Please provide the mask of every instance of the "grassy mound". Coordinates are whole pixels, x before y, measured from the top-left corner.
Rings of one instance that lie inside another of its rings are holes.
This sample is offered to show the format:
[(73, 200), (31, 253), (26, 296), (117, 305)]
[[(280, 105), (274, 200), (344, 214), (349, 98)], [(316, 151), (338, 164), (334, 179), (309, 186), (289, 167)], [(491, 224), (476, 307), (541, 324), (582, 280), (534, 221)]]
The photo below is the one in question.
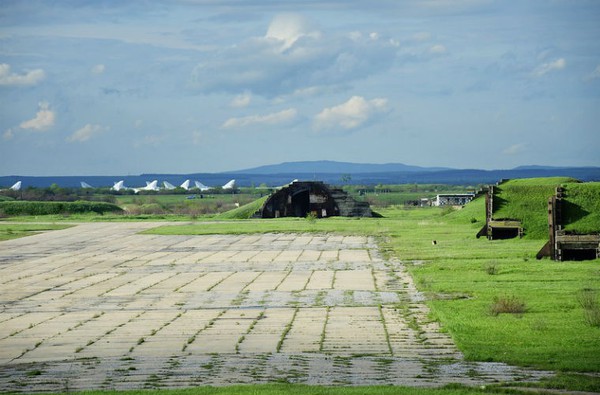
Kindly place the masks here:
[(14, 199), (10, 197), (6, 196), (4, 196), (0, 195), (0, 202), (3, 201), (13, 201)]
[(589, 183), (574, 183), (566, 185), (563, 203), (563, 221), (564, 229), (568, 231), (580, 234), (593, 233), (600, 233), (600, 182), (591, 182)]
[(556, 186), (565, 186), (569, 184), (579, 183), (575, 179), (564, 177), (517, 179), (508, 181), (495, 188), (497, 189), (494, 197), (494, 219), (499, 220), (509, 219), (522, 221), (526, 237), (534, 239), (542, 239), (547, 238), (547, 228), (548, 224), (547, 209), (548, 200), (555, 192)]
[(252, 217), (254, 213), (260, 209), (269, 196), (264, 196), (252, 202), (221, 214), (216, 217), (218, 219), (248, 219)]
[(484, 224), (486, 219), (485, 206), (485, 195), (481, 195), (476, 198), (467, 204), (461, 209), (454, 210), (448, 214), (448, 218), (459, 223), (478, 223), (482, 226)]

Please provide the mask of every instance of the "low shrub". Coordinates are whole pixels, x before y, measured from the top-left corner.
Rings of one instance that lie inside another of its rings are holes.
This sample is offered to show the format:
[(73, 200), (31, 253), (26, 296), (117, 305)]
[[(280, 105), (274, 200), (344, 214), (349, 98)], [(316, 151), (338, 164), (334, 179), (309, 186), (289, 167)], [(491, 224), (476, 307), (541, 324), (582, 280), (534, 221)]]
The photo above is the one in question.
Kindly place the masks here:
[(503, 313), (507, 313), (520, 315), (526, 312), (526, 305), (524, 301), (513, 295), (498, 297), (494, 297), (492, 305), (490, 307), (490, 315), (497, 316)]

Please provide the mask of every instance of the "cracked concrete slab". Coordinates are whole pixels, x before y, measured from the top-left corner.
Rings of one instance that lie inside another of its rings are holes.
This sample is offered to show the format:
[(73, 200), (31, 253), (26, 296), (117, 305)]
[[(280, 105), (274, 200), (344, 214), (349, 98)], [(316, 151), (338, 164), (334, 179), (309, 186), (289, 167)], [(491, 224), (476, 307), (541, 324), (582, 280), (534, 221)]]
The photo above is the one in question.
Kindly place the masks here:
[(536, 380), (548, 374), (499, 364), (466, 363), (448, 335), (439, 331), (438, 323), (427, 321), (428, 310), (401, 262), (382, 259), (372, 238), (358, 236), (291, 234), (184, 236), (142, 235), (138, 232), (158, 225), (151, 223), (92, 223), (0, 243), (0, 391), (36, 392), (93, 389), (128, 389), (286, 381), (305, 384), (392, 385), (437, 386), (453, 382), (477, 385), (491, 382)]

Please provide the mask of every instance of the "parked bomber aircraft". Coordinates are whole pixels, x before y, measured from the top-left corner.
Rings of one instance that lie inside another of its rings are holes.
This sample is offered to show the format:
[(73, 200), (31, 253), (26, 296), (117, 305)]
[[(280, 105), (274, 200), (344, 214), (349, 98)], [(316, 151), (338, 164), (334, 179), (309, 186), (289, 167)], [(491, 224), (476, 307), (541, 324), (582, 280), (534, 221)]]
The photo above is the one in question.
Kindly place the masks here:
[(210, 190), (211, 188), (205, 185), (198, 181), (195, 181), (195, 186), (202, 192)]
[[(176, 188), (175, 186), (167, 181), (163, 181), (164, 188), (167, 190), (172, 190)], [(184, 190), (188, 190), (190, 189), (189, 185), (190, 185), (190, 179), (186, 180), (180, 185), (180, 188), (183, 188)]]
[(131, 189), (124, 185), (124, 180), (119, 180), (121, 181), (116, 182), (111, 189), (111, 190), (118, 191)]
[[(128, 187), (124, 185), (124, 180), (119, 180), (121, 181), (116, 182), (111, 189), (114, 191), (133, 190), (136, 194), (140, 191), (158, 191), (161, 189), (170, 190), (174, 190), (176, 187), (171, 183), (167, 181), (163, 181), (163, 188), (159, 187), (157, 179), (151, 182), (146, 181), (146, 187), (132, 188)], [(195, 189), (197, 189), (203, 192), (213, 189), (213, 187), (209, 187), (198, 181), (194, 181)], [(230, 190), (235, 189), (236, 185), (233, 179), (221, 187), (224, 190)], [(179, 186), (186, 190), (190, 190), (194, 188), (190, 188), (191, 180), (186, 180)], [(82, 188), (92, 188), (87, 184), (83, 182), (81, 184)]]
[(229, 182), (222, 186), (222, 189), (227, 190), (234, 189), (236, 186), (235, 179), (233, 179), (229, 181)]
[(151, 181), (153, 182), (146, 182), (146, 186), (145, 187), (133, 188), (134, 192), (137, 193), (140, 191), (157, 191), (161, 188), (158, 187), (158, 181), (156, 180)]

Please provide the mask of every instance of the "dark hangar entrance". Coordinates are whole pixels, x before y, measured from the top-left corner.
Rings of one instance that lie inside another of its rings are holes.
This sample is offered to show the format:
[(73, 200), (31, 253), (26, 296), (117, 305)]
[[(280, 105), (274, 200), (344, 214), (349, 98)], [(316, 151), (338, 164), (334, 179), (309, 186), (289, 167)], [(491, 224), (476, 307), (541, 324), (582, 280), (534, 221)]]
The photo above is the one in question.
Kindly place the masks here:
[(333, 188), (321, 182), (309, 181), (295, 181), (274, 193), (269, 197), (260, 210), (259, 216), (263, 218), (294, 217), (305, 217), (310, 214), (320, 218), (335, 216), (362, 216), (371, 217), (372, 213), (368, 203), (356, 201), (341, 189)]

